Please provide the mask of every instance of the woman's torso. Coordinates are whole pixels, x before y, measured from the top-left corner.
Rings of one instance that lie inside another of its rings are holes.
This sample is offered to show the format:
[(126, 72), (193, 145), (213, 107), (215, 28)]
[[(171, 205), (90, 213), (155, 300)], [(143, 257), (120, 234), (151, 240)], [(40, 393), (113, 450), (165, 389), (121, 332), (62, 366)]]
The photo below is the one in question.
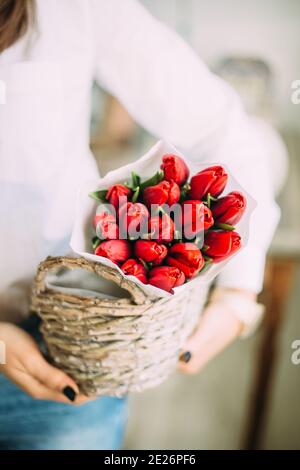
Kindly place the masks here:
[(48, 255), (62, 254), (67, 251), (74, 214), (76, 192), (83, 179), (92, 178), (97, 172), (96, 164), (89, 150), (89, 128), (90, 98), (93, 70), (93, 51), (88, 28), (88, 10), (81, 1), (53, 0), (37, 0), (36, 29), (20, 41), (0, 55), (0, 78), (4, 83), (6, 91), (4, 104), (0, 104), (0, 218), (1, 222), (0, 243), (0, 317), (27, 311), (28, 287), (39, 261)]

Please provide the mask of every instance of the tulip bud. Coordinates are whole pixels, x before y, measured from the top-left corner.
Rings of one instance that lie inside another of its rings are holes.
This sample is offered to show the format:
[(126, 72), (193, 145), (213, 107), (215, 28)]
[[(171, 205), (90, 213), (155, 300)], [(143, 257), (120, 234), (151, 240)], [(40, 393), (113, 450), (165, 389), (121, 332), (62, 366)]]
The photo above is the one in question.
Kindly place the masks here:
[(178, 156), (171, 154), (165, 154), (162, 159), (162, 163), (160, 167), (164, 172), (165, 180), (169, 181), (173, 181), (180, 186), (186, 182), (189, 176), (189, 170), (186, 164), (183, 159)]
[(119, 208), (120, 204), (120, 199), (118, 198), (122, 198), (121, 200), (123, 203), (126, 202), (126, 198), (130, 198), (132, 194), (131, 190), (125, 186), (121, 184), (115, 184), (108, 189), (106, 196), (106, 200), (115, 207), (116, 211)]
[(169, 249), (169, 253), (166, 262), (170, 266), (177, 267), (185, 274), (186, 278), (191, 278), (195, 276), (203, 267), (205, 263), (204, 259), (200, 250), (194, 243), (186, 242), (188, 243), (176, 243)]
[(135, 259), (129, 259), (121, 266), (121, 269), (126, 275), (130, 275), (134, 276), (142, 282), (142, 283), (147, 284), (147, 271), (145, 267)]
[(95, 215), (93, 220), (93, 224), (98, 238), (101, 240), (113, 240), (118, 239), (119, 235), (119, 229), (114, 215), (104, 212)]
[(155, 216), (150, 218), (149, 223), (149, 230), (150, 232), (149, 237), (154, 240), (158, 243), (167, 243), (172, 241), (174, 237), (174, 223), (168, 214), (162, 214), (162, 216)]
[(237, 191), (234, 191), (223, 197), (219, 199), (213, 204), (212, 209), (213, 215), (216, 223), (223, 223), (231, 225), (238, 223), (246, 209), (246, 199), (243, 194)]
[(160, 206), (164, 204), (172, 205), (178, 202), (180, 198), (180, 188), (176, 182), (170, 182), (164, 180), (156, 185), (145, 188), (143, 192), (143, 198), (144, 202), (149, 209), (151, 208), (151, 205), (158, 205)]
[(131, 255), (131, 248), (130, 243), (126, 240), (110, 240), (102, 242), (96, 249), (95, 252), (96, 255), (104, 257), (109, 259), (117, 264), (124, 263)]
[(148, 228), (148, 222), (149, 214), (148, 210), (144, 204), (138, 203), (129, 202), (121, 206), (119, 210), (119, 224), (122, 236), (122, 238), (126, 238), (127, 233), (131, 239), (136, 239), (140, 237), (143, 233), (147, 232)]
[(219, 262), (227, 258), (237, 251), (241, 246), (241, 237), (237, 232), (233, 231), (215, 231), (213, 230), (206, 233), (205, 238), (205, 255), (213, 259), (214, 262)]
[(210, 210), (202, 201), (198, 200), (187, 200), (182, 202), (182, 223), (183, 233), (185, 238), (190, 239), (194, 238), (198, 233), (202, 231), (207, 230), (214, 224), (214, 220), (212, 214)]
[(148, 283), (154, 286), (169, 292), (173, 293), (173, 288), (182, 285), (185, 281), (185, 277), (183, 272), (179, 269), (175, 267), (165, 266), (160, 266), (154, 268), (150, 270)]
[(135, 256), (140, 259), (141, 259), (147, 263), (151, 263), (155, 266), (161, 264), (164, 259), (167, 255), (168, 251), (165, 245), (159, 244), (154, 241), (142, 240), (137, 240), (134, 247)]
[(228, 178), (227, 174), (223, 167), (219, 166), (213, 166), (199, 172), (191, 178), (190, 185), (191, 186), (190, 193), (190, 199), (205, 199), (209, 194), (214, 197), (219, 196), (225, 188)]

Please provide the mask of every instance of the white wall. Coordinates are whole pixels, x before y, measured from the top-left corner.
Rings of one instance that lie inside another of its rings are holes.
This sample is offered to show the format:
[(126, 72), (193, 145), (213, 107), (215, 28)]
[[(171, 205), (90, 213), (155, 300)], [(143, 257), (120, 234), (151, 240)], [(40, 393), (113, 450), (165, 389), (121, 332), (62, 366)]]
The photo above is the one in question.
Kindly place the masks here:
[(144, 5), (156, 16), (177, 29), (192, 45), (203, 59), (210, 65), (214, 65), (219, 58), (226, 55), (243, 55), (257, 56), (268, 61), (274, 72), (276, 88), (275, 92), (280, 120), (283, 125), (300, 129), (300, 105), (291, 104), (291, 82), (300, 78), (300, 0), (162, 0), (143, 0)]

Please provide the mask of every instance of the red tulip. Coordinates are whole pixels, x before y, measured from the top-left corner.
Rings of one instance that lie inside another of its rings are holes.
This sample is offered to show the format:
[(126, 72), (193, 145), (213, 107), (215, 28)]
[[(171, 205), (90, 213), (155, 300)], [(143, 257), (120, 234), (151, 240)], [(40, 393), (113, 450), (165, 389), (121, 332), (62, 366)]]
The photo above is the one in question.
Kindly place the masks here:
[(119, 235), (119, 229), (114, 215), (104, 212), (95, 215), (93, 220), (93, 224), (97, 235), (99, 239), (104, 240), (111, 239), (109, 240), (118, 239)]
[(140, 263), (139, 264), (137, 260), (131, 258), (126, 261), (125, 262), (121, 267), (121, 270), (127, 275), (132, 275), (136, 277), (138, 279), (145, 284), (147, 283), (147, 271), (145, 267)]
[(129, 202), (121, 206), (119, 210), (119, 223), (122, 234), (124, 238), (128, 235), (132, 238), (138, 238), (138, 235), (140, 235), (140, 231), (147, 231), (148, 227), (148, 222), (149, 214), (148, 210), (144, 204), (138, 203)]
[(130, 243), (126, 240), (109, 240), (103, 242), (96, 248), (95, 253), (96, 255), (105, 257), (117, 264), (124, 263), (131, 255), (131, 248)]
[(242, 193), (235, 191), (219, 199), (213, 204), (212, 209), (213, 214), (214, 218), (217, 223), (226, 223), (224, 224), (234, 225), (239, 222), (246, 208), (246, 199)]
[[(106, 200), (115, 207), (116, 211), (119, 207), (122, 200), (123, 203), (126, 202), (125, 198), (130, 198), (132, 194), (131, 190), (125, 186), (121, 184), (115, 184), (108, 189), (106, 196)], [(122, 197), (121, 201), (120, 202), (119, 198)]]
[(148, 283), (154, 286), (164, 290), (168, 292), (172, 292), (174, 287), (181, 286), (185, 281), (185, 277), (183, 272), (179, 269), (175, 267), (165, 266), (160, 266), (154, 268), (150, 270)]
[(135, 256), (140, 259), (148, 263), (152, 263), (154, 266), (161, 264), (163, 260), (167, 255), (168, 251), (165, 245), (159, 244), (154, 241), (142, 240), (137, 240), (134, 247)]
[(150, 238), (158, 243), (167, 243), (172, 241), (174, 237), (174, 223), (168, 214), (162, 214), (162, 216), (155, 216), (150, 218), (149, 223)]
[(188, 242), (186, 243), (176, 243), (170, 248), (168, 256), (166, 261), (169, 266), (177, 267), (185, 274), (186, 278), (191, 278), (195, 276), (203, 267), (205, 262), (203, 258), (202, 254), (199, 248), (193, 243)]
[(189, 239), (194, 238), (200, 231), (207, 230), (214, 224), (214, 220), (212, 216), (211, 210), (200, 200), (186, 200), (182, 202), (182, 227), (184, 236)]
[(143, 192), (143, 198), (144, 202), (149, 209), (152, 204), (159, 205), (167, 204), (171, 206), (179, 201), (180, 197), (180, 188), (176, 182), (170, 182), (164, 180), (156, 185), (145, 188)]
[(189, 176), (189, 170), (186, 164), (183, 159), (178, 156), (171, 154), (165, 154), (162, 159), (162, 163), (160, 167), (164, 172), (164, 176), (167, 181), (173, 181), (180, 186), (186, 182)]
[(209, 192), (211, 196), (216, 197), (220, 195), (224, 189), (226, 185), (228, 179), (228, 175), (222, 166), (213, 166), (199, 172), (191, 178), (190, 185), (191, 186), (190, 195), (191, 199), (205, 199)]
[(241, 237), (237, 232), (233, 231), (212, 231), (207, 232), (205, 236), (205, 255), (212, 257), (214, 262), (219, 262), (225, 259), (230, 256), (235, 252), (241, 247)]

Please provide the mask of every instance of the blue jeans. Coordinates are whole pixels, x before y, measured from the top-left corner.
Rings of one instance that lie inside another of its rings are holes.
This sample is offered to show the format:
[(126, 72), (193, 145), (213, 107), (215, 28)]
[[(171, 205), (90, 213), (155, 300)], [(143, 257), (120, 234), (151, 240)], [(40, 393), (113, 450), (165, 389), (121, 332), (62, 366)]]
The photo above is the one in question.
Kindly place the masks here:
[[(121, 447), (127, 419), (127, 400), (109, 397), (102, 397), (81, 406), (75, 406), (48, 401), (39, 401), (30, 397), (0, 374), (0, 450), (101, 450), (115, 450)], [(37, 332), (28, 330), (33, 336), (37, 337)]]

